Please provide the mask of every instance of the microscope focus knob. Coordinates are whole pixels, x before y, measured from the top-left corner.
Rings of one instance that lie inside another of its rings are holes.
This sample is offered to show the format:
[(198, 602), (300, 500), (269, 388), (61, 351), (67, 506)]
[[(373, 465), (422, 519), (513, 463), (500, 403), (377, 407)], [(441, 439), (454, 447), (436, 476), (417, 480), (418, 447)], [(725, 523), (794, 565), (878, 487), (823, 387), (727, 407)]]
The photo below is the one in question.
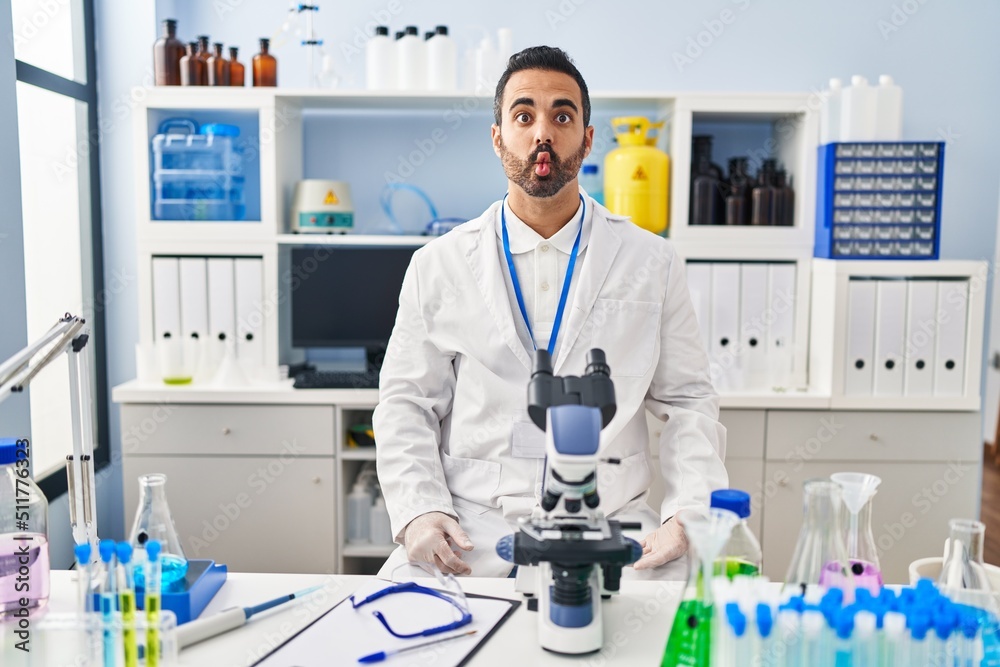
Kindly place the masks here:
[(514, 562), (514, 534), (504, 535), (497, 543), (496, 548), (497, 555), (504, 560), (510, 562)]
[(541, 506), (544, 511), (549, 512), (555, 509), (558, 503), (560, 496), (550, 491), (547, 490), (541, 501)]

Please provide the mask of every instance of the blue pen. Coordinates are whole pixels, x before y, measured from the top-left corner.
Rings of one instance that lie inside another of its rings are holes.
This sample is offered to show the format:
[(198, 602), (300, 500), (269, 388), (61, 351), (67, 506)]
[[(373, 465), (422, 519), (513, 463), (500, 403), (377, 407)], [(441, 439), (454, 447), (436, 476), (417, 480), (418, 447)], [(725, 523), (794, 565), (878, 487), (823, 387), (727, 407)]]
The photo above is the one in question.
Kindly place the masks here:
[(452, 635), (425, 642), (418, 644), (397, 649), (391, 649), (374, 653), (358, 658), (358, 662), (362, 664), (369, 664), (383, 661), (390, 657), (401, 653), (419, 649), (460, 638), (476, 634), (478, 630), (471, 630), (458, 634)]
[(103, 622), (103, 651), (105, 667), (115, 667), (117, 653), (116, 648), (114, 622), (114, 614), (116, 609), (115, 570), (115, 543), (111, 540), (102, 540), (99, 545), (99, 552), (104, 570), (104, 577), (100, 587), (100, 610)]

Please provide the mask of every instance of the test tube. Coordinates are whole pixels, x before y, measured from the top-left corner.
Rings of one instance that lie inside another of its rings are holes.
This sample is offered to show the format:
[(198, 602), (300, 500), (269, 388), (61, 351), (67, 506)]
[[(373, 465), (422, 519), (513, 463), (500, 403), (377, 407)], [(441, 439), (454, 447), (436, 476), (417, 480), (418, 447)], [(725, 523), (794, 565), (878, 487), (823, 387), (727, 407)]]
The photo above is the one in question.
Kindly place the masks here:
[(135, 626), (135, 615), (136, 605), (134, 585), (134, 575), (131, 562), (133, 549), (129, 542), (122, 542), (117, 545), (117, 553), (120, 566), (118, 570), (120, 575), (119, 602), (122, 620), (125, 667), (138, 667), (138, 650)]
[(792, 609), (783, 609), (778, 612), (779, 640), (780, 644), (775, 649), (776, 665), (782, 665), (786, 667), (801, 667), (801, 618), (800, 613)]
[(759, 641), (757, 653), (759, 659), (755, 664), (761, 667), (775, 667), (775, 661), (773, 645), (774, 644), (772, 632), (774, 621), (773, 611), (770, 605), (764, 602), (757, 604), (756, 613), (756, 624)]
[(878, 667), (879, 663), (877, 651), (876, 636), (877, 618), (876, 614), (868, 610), (860, 610), (855, 617), (855, 622), (852, 661), (853, 667)]
[(83, 543), (74, 548), (76, 563), (80, 613), (83, 615), (93, 611), (93, 604), (91, 592), (91, 554), (92, 552), (90, 543)]
[(159, 631), (161, 596), (161, 562), (159, 558), (161, 546), (157, 540), (149, 540), (145, 546), (147, 557), (144, 567), (145, 593), (144, 602), (147, 624), (146, 651), (146, 667), (158, 667), (160, 658)]
[(894, 611), (889, 611), (884, 614), (883, 625), (883, 632), (884, 636), (883, 649), (880, 664), (886, 667), (907, 667), (905, 646), (904, 642), (906, 626), (906, 618), (904, 614)]
[(808, 609), (802, 613), (803, 644), (802, 661), (805, 666), (822, 665), (828, 653), (824, 652), (822, 637), (826, 620), (820, 611), (813, 609)]
[(112, 540), (100, 540), (99, 551), (102, 563), (104, 577), (100, 587), (100, 611), (102, 615), (103, 631), (103, 651), (104, 667), (115, 667), (117, 654), (115, 638), (114, 613), (116, 609), (115, 544)]
[(726, 614), (729, 632), (726, 636), (731, 639), (731, 651), (729, 655), (733, 657), (729, 663), (738, 667), (750, 664), (750, 653), (752, 652), (749, 639), (748, 626), (746, 615), (742, 612), (738, 603), (732, 601), (726, 605)]

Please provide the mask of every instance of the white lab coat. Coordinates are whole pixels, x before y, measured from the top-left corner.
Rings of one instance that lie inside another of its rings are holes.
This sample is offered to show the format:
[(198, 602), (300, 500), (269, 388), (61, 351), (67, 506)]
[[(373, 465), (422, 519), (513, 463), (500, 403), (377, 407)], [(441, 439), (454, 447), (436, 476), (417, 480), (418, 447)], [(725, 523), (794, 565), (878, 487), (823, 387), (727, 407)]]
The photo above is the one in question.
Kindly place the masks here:
[[(512, 457), (512, 424), (527, 421), (526, 395), (533, 355), (519, 339), (514, 318), (521, 315), (510, 301), (496, 235), (501, 203), (497, 202), (478, 218), (460, 226), (415, 252), (403, 282), (396, 322), (381, 371), (379, 402), (373, 417), (379, 479), (397, 542), (409, 521), (434, 510), (454, 516), (469, 535), (476, 549), (462, 555), (476, 576), (506, 576), (512, 567), (494, 553), (497, 539), (514, 531), (519, 517), (528, 515), (540, 500), (543, 460)], [(621, 459), (620, 465), (599, 464), (598, 488), (605, 514), (642, 520), (646, 532), (684, 508), (707, 507), (711, 490), (727, 486), (724, 427), (718, 421), (718, 397), (710, 383), (708, 362), (685, 280), (684, 265), (670, 243), (589, 200), (594, 210), (589, 244), (574, 282), (574, 297), (565, 314), (554, 357), (555, 375), (583, 375), (588, 351), (597, 346), (605, 351), (616, 390), (617, 414), (601, 434), (601, 457)], [(645, 410), (666, 421), (659, 443), (659, 463), (667, 491), (658, 517), (645, 503), (653, 472)], [(383, 576), (407, 558), (401, 546), (383, 566)], [(676, 563), (667, 576), (682, 579), (684, 567)]]

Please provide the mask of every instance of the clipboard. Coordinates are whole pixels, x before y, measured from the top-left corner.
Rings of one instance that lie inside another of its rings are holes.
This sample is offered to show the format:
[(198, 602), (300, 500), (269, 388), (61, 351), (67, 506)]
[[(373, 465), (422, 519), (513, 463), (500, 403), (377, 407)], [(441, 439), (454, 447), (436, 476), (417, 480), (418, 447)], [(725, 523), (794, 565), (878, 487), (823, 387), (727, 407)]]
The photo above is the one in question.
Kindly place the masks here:
[[(255, 662), (250, 667), (287, 667), (291, 665), (358, 665), (357, 659), (370, 653), (433, 640), (434, 636), (410, 640), (396, 640), (373, 618), (367, 608), (353, 609), (349, 598), (345, 598), (327, 611)], [(409, 660), (401, 656), (388, 658), (385, 662), (386, 667), (407, 667), (412, 664), (428, 664), (426, 658), (429, 652), (437, 653), (432, 664), (463, 667), (510, 617), (520, 605), (521, 601), (469, 593), (465, 593), (474, 618), (472, 623), (451, 633), (442, 633), (440, 638), (472, 629), (480, 631), (475, 635), (409, 652)], [(385, 611), (388, 618), (398, 618), (401, 607), (417, 607), (434, 603), (433, 598), (417, 599), (425, 596), (413, 596), (407, 600), (404, 594), (384, 597), (394, 609)], [(483, 611), (476, 613), (476, 601), (486, 601), (504, 605), (482, 604)], [(422, 611), (410, 610), (417, 616)], [(373, 580), (373, 582), (390, 583), (383, 580)], [(335, 643), (331, 652), (331, 642)]]

